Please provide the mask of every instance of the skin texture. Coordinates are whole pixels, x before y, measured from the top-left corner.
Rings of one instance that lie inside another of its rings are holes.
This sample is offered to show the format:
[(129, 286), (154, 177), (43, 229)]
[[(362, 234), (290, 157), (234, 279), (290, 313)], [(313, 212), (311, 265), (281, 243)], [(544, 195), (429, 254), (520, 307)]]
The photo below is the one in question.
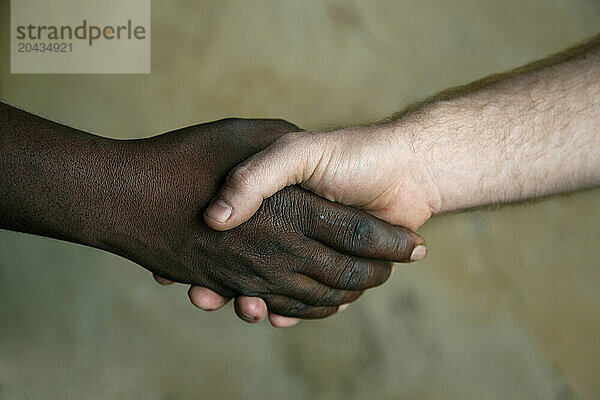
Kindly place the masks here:
[(229, 169), (262, 148), (284, 133), (298, 128), (284, 121), (228, 119), (190, 127), (142, 140), (117, 141), (88, 134), (32, 115), (6, 105), (0, 105), (0, 142), (3, 150), (0, 159), (0, 227), (67, 240), (103, 249), (130, 259), (152, 272), (163, 283), (178, 282), (202, 286), (223, 297), (256, 296), (263, 300), (269, 311), (283, 316), (299, 318), (321, 318), (336, 312), (339, 305), (354, 301), (364, 290), (381, 284), (390, 276), (392, 261), (408, 261), (414, 247), (423, 244), (423, 239), (409, 230), (388, 224), (366, 213), (333, 203), (298, 187), (289, 187), (264, 202), (254, 217), (237, 228), (226, 232), (215, 232), (203, 223), (201, 214)]
[[(462, 87), (450, 89), (408, 108), (397, 115), (376, 125), (347, 128), (326, 132), (294, 133), (283, 136), (268, 147), (237, 166), (219, 191), (218, 197), (232, 208), (225, 215), (209, 207), (203, 216), (207, 224), (217, 230), (231, 229), (251, 216), (264, 199), (286, 186), (297, 184), (328, 199), (365, 210), (388, 222), (416, 229), (434, 214), (541, 197), (600, 185), (600, 35), (579, 46), (507, 73), (495, 75)], [(243, 300), (240, 307), (258, 300)]]

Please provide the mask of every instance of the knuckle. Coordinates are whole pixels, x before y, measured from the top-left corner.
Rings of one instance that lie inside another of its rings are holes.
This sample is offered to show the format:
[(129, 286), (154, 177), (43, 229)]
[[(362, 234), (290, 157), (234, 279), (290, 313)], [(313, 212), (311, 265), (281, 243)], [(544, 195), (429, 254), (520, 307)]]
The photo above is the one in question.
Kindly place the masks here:
[[(298, 224), (306, 217), (307, 211), (306, 207), (303, 202), (300, 190), (294, 187), (286, 187), (263, 201), (260, 211), (264, 211), (273, 217), (272, 222), (276, 226), (291, 229), (285, 234), (291, 235), (298, 230)], [(294, 213), (289, 211), (294, 209)]]
[(291, 299), (286, 299), (282, 301), (279, 306), (280, 310), (278, 313), (285, 316), (294, 317), (302, 316), (307, 311), (308, 307), (302, 303), (295, 301)]
[(266, 239), (261, 239), (256, 242), (254, 246), (254, 252), (257, 256), (266, 261), (273, 261), (272, 259), (281, 254), (284, 254), (285, 250), (284, 245), (280, 242), (279, 238), (268, 238)]
[(300, 273), (296, 272), (287, 276), (284, 280), (284, 288), (290, 299), (293, 298), (305, 304), (313, 306), (322, 301), (322, 300), (327, 294), (320, 285), (313, 284)]
[(273, 204), (278, 206), (282, 210), (288, 209), (296, 204), (296, 197), (294, 193), (294, 188), (287, 187), (277, 192), (267, 200), (270, 200)]
[(345, 302), (344, 297), (345, 297), (343, 292), (339, 290), (335, 289), (330, 289), (314, 304), (315, 306), (324, 307), (339, 306)]
[(225, 186), (230, 189), (237, 191), (248, 192), (251, 188), (252, 175), (250, 170), (244, 165), (240, 165), (232, 170), (227, 177)]
[(343, 247), (354, 252), (360, 252), (366, 249), (371, 244), (373, 237), (373, 228), (372, 223), (362, 218), (355, 213), (351, 213), (345, 217), (343, 221), (343, 228), (340, 233), (342, 235), (341, 240)]
[(325, 287), (319, 287), (314, 289), (307, 300), (308, 304), (315, 307), (330, 306), (339, 304), (339, 291)]
[(343, 263), (337, 281), (339, 287), (346, 290), (349, 290), (361, 288), (370, 278), (369, 268), (368, 270), (366, 263), (354, 258), (350, 258)]

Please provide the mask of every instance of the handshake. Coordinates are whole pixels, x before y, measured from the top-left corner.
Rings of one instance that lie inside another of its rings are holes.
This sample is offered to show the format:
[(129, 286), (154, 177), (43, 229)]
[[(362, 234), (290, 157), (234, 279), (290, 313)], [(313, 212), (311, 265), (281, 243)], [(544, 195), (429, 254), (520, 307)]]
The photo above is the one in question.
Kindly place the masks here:
[[(206, 310), (215, 310), (231, 298), (236, 298), (235, 308), (240, 317), (249, 322), (258, 322), (268, 316), (274, 326), (291, 326), (301, 318), (322, 318), (337, 312), (341, 306), (356, 300), (365, 290), (383, 284), (390, 275), (393, 263), (414, 261), (425, 256), (424, 241), (419, 235), (398, 225), (420, 225), (405, 219), (384, 218), (390, 207), (403, 207), (394, 194), (398, 190), (389, 184), (395, 179), (383, 165), (368, 164), (368, 160), (378, 160), (402, 168), (395, 162), (401, 154), (367, 154), (357, 160), (366, 171), (340, 170), (336, 177), (344, 182), (338, 184), (318, 171), (300, 187), (268, 153), (289, 142), (301, 149), (289, 149), (297, 156), (315, 146), (302, 143), (312, 135), (285, 121), (228, 119), (193, 126), (140, 140), (116, 140), (94, 135), (32, 115), (0, 102), (0, 143), (3, 150), (0, 160), (0, 228), (52, 237), (99, 248), (132, 260), (152, 272), (159, 283), (167, 284), (177, 282), (192, 285), (189, 294), (192, 303)], [(260, 162), (259, 156), (272, 161), (255, 169), (274, 181), (252, 184), (249, 167), (239, 163)], [(332, 154), (328, 159), (330, 173), (343, 165)], [(361, 152), (357, 149), (342, 149), (338, 141), (337, 149), (344, 158)], [(404, 180), (402, 190), (410, 194)]]
[[(110, 197), (126, 199), (118, 205), (119, 217), (110, 219), (120, 239), (116, 243), (106, 239), (105, 249), (129, 258), (151, 271), (160, 284), (176, 282), (192, 284), (189, 294), (192, 303), (206, 310), (220, 308), (228, 298), (236, 298), (235, 307), (239, 316), (250, 323), (262, 320), (268, 312), (273, 326), (291, 326), (299, 319), (322, 318), (337, 312), (341, 306), (356, 300), (365, 290), (382, 284), (390, 277), (393, 262), (406, 262), (422, 258), (425, 254), (423, 238), (408, 229), (390, 224), (363, 211), (330, 201), (298, 186), (285, 187), (262, 201), (262, 194), (249, 211), (248, 220), (231, 229), (232, 217), (231, 200), (225, 201), (226, 190), (246, 189), (252, 195), (256, 189), (244, 181), (243, 169), (233, 167), (289, 133), (301, 131), (298, 127), (281, 120), (257, 120), (227, 119), (186, 128), (144, 140), (119, 143), (127, 156), (116, 159), (119, 176), (130, 177), (122, 183), (119, 193)], [(237, 197), (237, 203), (248, 208), (254, 202)], [(221, 194), (211, 201), (223, 183)], [(210, 205), (203, 219), (203, 211)]]
[(267, 316), (275, 327), (291, 326), (301, 318), (321, 318), (331, 315), (359, 297), (363, 291), (381, 284), (391, 275), (392, 263), (422, 260), (426, 252), (423, 239), (413, 232), (436, 213), (531, 199), (600, 185), (599, 101), (600, 77), (600, 36), (587, 43), (531, 65), (439, 94), (379, 124), (310, 134), (282, 120), (252, 120), (230, 119), (194, 126), (141, 140), (114, 140), (92, 135), (27, 113), (0, 102), (0, 228), (42, 235), (100, 248), (133, 260), (152, 272), (159, 283), (179, 282), (192, 285), (188, 295), (194, 304), (206, 310), (218, 309), (230, 298), (236, 298), (236, 313), (247, 322), (258, 322)]

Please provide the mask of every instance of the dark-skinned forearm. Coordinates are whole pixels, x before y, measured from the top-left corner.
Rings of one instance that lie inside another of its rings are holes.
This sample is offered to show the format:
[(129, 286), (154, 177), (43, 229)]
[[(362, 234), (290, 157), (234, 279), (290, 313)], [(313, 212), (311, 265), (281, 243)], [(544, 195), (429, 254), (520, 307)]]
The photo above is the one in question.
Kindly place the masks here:
[(118, 208), (119, 197), (114, 195), (123, 176), (122, 169), (127, 167), (123, 155), (123, 148), (118, 141), (86, 133), (33, 115), (0, 102), (0, 172), (0, 228), (46, 236), (102, 248), (108, 236), (106, 221), (113, 219), (112, 211)]

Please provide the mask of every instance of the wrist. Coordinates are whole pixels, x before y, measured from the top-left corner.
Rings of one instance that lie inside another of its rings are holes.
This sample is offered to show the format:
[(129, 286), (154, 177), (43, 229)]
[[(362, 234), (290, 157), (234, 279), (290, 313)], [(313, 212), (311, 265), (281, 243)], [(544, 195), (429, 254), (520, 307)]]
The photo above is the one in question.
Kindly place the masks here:
[[(431, 120), (424, 109), (405, 115), (395, 122), (393, 130), (401, 160), (404, 160), (404, 166), (398, 172), (402, 174), (408, 171), (408, 176), (411, 186), (417, 194), (412, 196), (420, 199), (429, 213), (426, 219), (443, 211), (444, 206), (442, 194), (441, 177), (434, 165), (431, 148), (435, 135)], [(406, 176), (397, 180), (406, 180)]]
[(159, 186), (157, 168), (158, 162), (155, 162), (152, 151), (146, 140), (111, 140), (104, 145), (99, 158), (92, 169), (90, 180), (89, 200), (85, 206), (88, 210), (88, 219), (85, 233), (87, 242), (85, 244), (129, 258), (133, 256), (131, 248), (151, 247), (147, 232), (158, 231), (159, 227), (152, 227), (147, 219), (152, 209), (149, 203), (159, 201), (157, 194), (152, 191)]
[(478, 127), (485, 116), (476, 114), (468, 104), (464, 104), (460, 98), (450, 100), (429, 102), (402, 118), (403, 122), (407, 129), (420, 176), (420, 182), (424, 187), (433, 214), (473, 207), (481, 204), (483, 178), (480, 173), (487, 168), (482, 164), (495, 162), (491, 159), (483, 160), (483, 153), (493, 157), (495, 152), (486, 150), (474, 142), (478, 136)]
[(138, 156), (141, 141), (123, 141), (82, 133), (78, 133), (77, 143), (72, 146), (70, 154), (66, 157), (59, 169), (66, 171), (53, 183), (52, 191), (57, 193), (57, 202), (61, 208), (49, 207), (49, 212), (53, 214), (47, 220), (55, 225), (55, 235), (41, 234), (101, 249), (124, 256), (123, 250), (130, 242), (137, 228), (134, 215), (141, 208), (133, 201), (136, 196), (142, 197), (141, 187), (144, 183)]
[(126, 142), (100, 137), (94, 137), (81, 151), (73, 153), (71, 170), (75, 172), (65, 182), (61, 182), (57, 188), (62, 188), (71, 205), (68, 219), (74, 222), (70, 224), (64, 224), (68, 236), (67, 240), (113, 252), (111, 246), (116, 240), (115, 236), (119, 234), (123, 219), (121, 213), (127, 206), (122, 189), (131, 178), (124, 170), (131, 167), (131, 160), (128, 156)]

